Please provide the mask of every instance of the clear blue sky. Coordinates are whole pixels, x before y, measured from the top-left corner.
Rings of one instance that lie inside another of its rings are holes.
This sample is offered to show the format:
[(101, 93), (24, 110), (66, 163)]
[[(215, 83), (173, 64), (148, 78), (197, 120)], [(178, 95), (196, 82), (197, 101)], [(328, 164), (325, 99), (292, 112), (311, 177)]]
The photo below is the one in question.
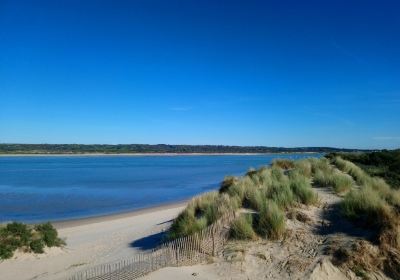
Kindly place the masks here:
[(356, 148), (400, 148), (400, 5), (398, 1), (234, 1), (176, 0), (100, 1), (24, 1), (0, 0), (0, 143), (132, 143), (209, 144), (285, 146), (328, 146)]

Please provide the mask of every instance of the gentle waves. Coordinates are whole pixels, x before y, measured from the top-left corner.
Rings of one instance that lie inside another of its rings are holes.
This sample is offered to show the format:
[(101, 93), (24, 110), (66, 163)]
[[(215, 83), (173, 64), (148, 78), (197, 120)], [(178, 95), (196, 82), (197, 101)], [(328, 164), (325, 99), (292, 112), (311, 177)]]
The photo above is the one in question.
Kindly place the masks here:
[(30, 222), (62, 220), (95, 216), (110, 214), (139, 209), (160, 204), (182, 200), (203, 192), (218, 189), (220, 183), (226, 175), (242, 175), (251, 167), (255, 168), (270, 164), (274, 158), (296, 159), (310, 157), (320, 157), (322, 154), (268, 154), (264, 155), (223, 155), (211, 156), (205, 155), (197, 156), (193, 155), (183, 156), (9, 156), (0, 156), (0, 223), (10, 221), (19, 221)]

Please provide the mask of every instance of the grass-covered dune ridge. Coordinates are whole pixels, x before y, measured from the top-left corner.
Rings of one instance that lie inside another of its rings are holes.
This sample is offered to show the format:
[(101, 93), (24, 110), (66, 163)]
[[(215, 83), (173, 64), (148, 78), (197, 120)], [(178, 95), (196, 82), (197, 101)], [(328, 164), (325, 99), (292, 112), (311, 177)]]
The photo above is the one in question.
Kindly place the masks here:
[(47, 247), (61, 246), (65, 244), (65, 242), (59, 238), (57, 230), (49, 223), (39, 224), (34, 226), (30, 226), (22, 223), (13, 222), (1, 227), (0, 228), (0, 260), (11, 258), (16, 250), (20, 249), (25, 252), (44, 253), (44, 248)]
[(169, 236), (175, 238), (188, 235), (201, 230), (211, 224), (228, 211), (236, 211), (241, 208), (249, 209), (254, 211), (254, 217), (241, 218), (233, 223), (231, 236), (246, 239), (253, 239), (256, 235), (273, 239), (281, 237), (285, 231), (285, 211), (299, 203), (308, 205), (318, 203), (318, 198), (311, 186), (312, 169), (315, 164), (319, 164), (319, 160), (306, 160), (294, 162), (285, 160), (277, 160), (269, 167), (263, 167), (257, 170), (249, 170), (246, 175), (239, 177), (228, 176), (224, 179), (218, 192), (207, 193), (192, 200), (187, 207), (177, 218), (172, 225)]
[[(345, 265), (353, 271), (382, 271), (387, 275), (395, 279), (400, 279), (400, 191), (386, 183), (384, 179), (372, 176), (357, 165), (338, 156), (327, 158), (313, 158), (296, 161), (286, 160), (276, 160), (269, 166), (250, 170), (243, 176), (237, 177), (231, 176), (225, 177), (219, 190), (196, 197), (174, 222), (169, 233), (171, 239), (191, 234), (201, 230), (216, 221), (228, 211), (235, 211), (240, 215), (231, 223), (230, 234), (232, 239), (253, 240), (262, 238), (271, 239), (280, 239), (286, 235), (287, 231), (286, 217), (290, 217), (292, 213), (298, 213), (299, 208), (313, 205), (319, 207), (318, 188), (327, 188), (337, 195), (338, 201), (338, 207), (334, 207), (336, 214), (353, 223), (354, 228), (365, 229), (366, 233), (364, 239), (355, 238), (355, 243), (351, 246), (345, 243), (343, 248), (339, 246), (332, 253), (332, 257), (340, 256), (341, 265)], [(368, 250), (374, 246), (374, 250)]]

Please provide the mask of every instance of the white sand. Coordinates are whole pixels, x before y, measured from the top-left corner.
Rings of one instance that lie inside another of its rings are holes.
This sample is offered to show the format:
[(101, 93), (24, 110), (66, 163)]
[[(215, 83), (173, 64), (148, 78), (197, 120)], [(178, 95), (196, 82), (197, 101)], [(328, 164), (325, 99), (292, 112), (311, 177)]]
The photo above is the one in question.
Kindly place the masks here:
[(46, 254), (39, 255), (22, 253), (17, 252), (12, 259), (4, 261), (0, 263), (0, 280), (44, 279), (65, 279), (77, 271), (96, 265), (130, 258), (136, 252), (141, 249), (132, 244), (133, 241), (141, 240), (139, 245), (151, 243), (153, 239), (141, 239), (161, 232), (169, 226), (171, 221), (184, 207), (184, 203), (164, 206), (142, 211), (113, 216), (67, 222), (56, 224), (59, 229), (59, 236), (66, 239), (67, 245), (64, 249), (54, 248), (47, 250)]

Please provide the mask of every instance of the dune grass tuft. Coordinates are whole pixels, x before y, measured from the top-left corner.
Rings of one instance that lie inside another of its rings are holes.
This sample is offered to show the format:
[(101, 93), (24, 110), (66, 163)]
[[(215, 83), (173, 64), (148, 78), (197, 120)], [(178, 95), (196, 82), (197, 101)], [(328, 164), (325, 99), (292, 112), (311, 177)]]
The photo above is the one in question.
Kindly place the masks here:
[(234, 239), (241, 240), (252, 240), (256, 238), (256, 234), (253, 228), (253, 219), (251, 214), (242, 214), (236, 219), (232, 222), (230, 230), (230, 237)]
[(296, 200), (301, 203), (308, 205), (314, 204), (317, 202), (318, 198), (315, 192), (312, 190), (310, 180), (304, 176), (299, 173), (295, 172), (293, 172), (290, 176), (290, 188), (292, 191), (294, 195)]
[(271, 239), (278, 239), (282, 237), (285, 231), (285, 225), (286, 225), (284, 213), (273, 200), (267, 200), (265, 205), (259, 213), (257, 221), (257, 232), (263, 237)]

